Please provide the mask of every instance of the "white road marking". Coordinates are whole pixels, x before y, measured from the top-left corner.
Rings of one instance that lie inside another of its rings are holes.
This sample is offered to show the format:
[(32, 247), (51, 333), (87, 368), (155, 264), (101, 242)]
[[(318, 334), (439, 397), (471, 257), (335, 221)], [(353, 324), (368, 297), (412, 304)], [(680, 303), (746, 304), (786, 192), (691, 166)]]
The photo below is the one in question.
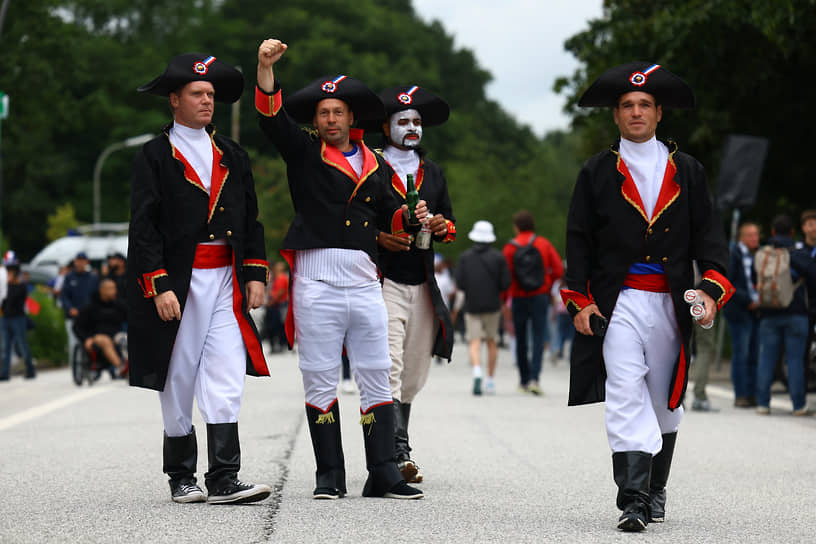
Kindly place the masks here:
[(97, 386), (85, 389), (73, 394), (53, 400), (38, 406), (33, 407), (7, 417), (0, 419), (0, 431), (7, 430), (22, 423), (41, 417), (61, 408), (87, 399), (94, 396), (112, 389), (113, 385)]

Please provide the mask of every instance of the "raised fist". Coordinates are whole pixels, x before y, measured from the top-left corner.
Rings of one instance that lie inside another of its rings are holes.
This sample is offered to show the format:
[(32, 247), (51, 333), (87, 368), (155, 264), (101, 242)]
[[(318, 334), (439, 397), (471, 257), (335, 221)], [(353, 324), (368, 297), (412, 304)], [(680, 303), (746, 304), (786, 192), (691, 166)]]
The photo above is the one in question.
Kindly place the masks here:
[(289, 46), (276, 39), (265, 39), (259, 47), (258, 55), (259, 67), (270, 67), (280, 59)]

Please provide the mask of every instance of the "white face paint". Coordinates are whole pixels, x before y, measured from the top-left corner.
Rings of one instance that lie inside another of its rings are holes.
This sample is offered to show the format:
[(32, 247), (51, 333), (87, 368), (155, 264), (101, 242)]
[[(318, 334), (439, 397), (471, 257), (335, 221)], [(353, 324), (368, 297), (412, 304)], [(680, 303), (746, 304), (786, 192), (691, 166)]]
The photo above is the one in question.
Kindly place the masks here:
[(418, 147), (422, 137), (422, 125), (421, 116), (417, 110), (411, 109), (407, 109), (392, 114), (389, 124), (390, 130), (390, 140), (392, 144), (408, 148), (413, 148)]

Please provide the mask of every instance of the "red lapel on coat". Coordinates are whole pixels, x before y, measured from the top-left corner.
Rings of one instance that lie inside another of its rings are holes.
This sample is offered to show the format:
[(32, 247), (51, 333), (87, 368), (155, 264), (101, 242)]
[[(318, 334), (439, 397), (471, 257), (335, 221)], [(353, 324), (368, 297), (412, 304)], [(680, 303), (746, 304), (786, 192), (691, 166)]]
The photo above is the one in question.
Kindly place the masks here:
[(229, 175), (229, 169), (221, 162), (224, 156), (223, 151), (218, 148), (211, 135), (213, 151), (213, 159), (211, 179), (211, 187), (210, 191), (208, 223), (211, 221), (224, 185)]
[(680, 193), (680, 187), (674, 179), (677, 169), (673, 157), (676, 147), (669, 154), (660, 192), (650, 221), (646, 212), (641, 197), (629, 170), (618, 151), (613, 151), (617, 157), (617, 170), (625, 177), (621, 189), (622, 195), (640, 214), (649, 224), (653, 225), (666, 209), (676, 200)]
[(355, 188), (349, 200), (352, 200), (362, 185), (379, 167), (373, 152), (362, 143), (362, 131), (357, 129), (351, 129), (350, 134), (352, 143), (357, 144), (363, 155), (363, 161), (361, 175), (358, 176), (347, 160), (342, 151), (335, 147), (327, 145), (325, 141), (321, 141), (321, 157), (323, 161), (337, 169), (349, 177), (351, 181), (355, 182)]
[[(216, 145), (211, 135), (212, 146), (213, 150), (213, 159), (209, 197), (209, 203), (208, 224), (211, 220), (218, 201), (223, 190), (223, 186), (229, 175), (229, 169), (222, 162), (224, 155), (223, 151)], [(177, 160), (181, 162), (184, 168), (184, 175), (186, 180), (206, 193), (207, 191), (193, 167), (178, 149), (171, 144), (172, 156)]]
[(184, 168), (184, 176), (186, 180), (206, 193), (206, 189), (194, 169), (187, 160), (176, 147), (171, 144), (170, 143), (172, 156), (177, 160), (181, 162)]
[[(396, 173), (395, 171), (392, 177), (392, 186), (401, 197), (405, 200), (407, 191), (405, 185)], [(424, 160), (420, 158), (420, 164), (417, 173), (417, 178), (415, 184), (417, 191), (419, 191), (424, 180)]]
[(669, 155), (665, 172), (660, 191), (651, 220), (650, 225), (654, 224), (662, 214), (678, 197), (680, 193), (680, 187), (674, 179), (677, 169), (673, 158), (674, 150)]

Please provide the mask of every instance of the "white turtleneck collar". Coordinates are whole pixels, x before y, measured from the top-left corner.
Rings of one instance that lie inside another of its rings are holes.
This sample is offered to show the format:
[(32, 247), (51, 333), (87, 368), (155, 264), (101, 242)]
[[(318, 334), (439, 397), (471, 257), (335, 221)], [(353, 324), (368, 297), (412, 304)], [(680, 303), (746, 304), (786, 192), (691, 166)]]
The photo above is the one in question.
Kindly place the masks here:
[(621, 157), (626, 165), (634, 181), (644, 206), (647, 216), (651, 219), (660, 192), (668, 158), (668, 148), (653, 136), (650, 140), (640, 143), (621, 138), (619, 149)]
[(420, 163), (420, 158), (418, 153), (413, 149), (405, 150), (399, 149), (391, 145), (387, 145), (383, 152), (386, 159), (392, 167), (399, 177), (403, 184), (407, 184), (407, 174), (413, 175), (416, 183), (417, 174)]
[(211, 184), (213, 153), (211, 138), (205, 128), (196, 129), (174, 122), (169, 131), (169, 137), (171, 144), (177, 148), (193, 168), (209, 194)]

